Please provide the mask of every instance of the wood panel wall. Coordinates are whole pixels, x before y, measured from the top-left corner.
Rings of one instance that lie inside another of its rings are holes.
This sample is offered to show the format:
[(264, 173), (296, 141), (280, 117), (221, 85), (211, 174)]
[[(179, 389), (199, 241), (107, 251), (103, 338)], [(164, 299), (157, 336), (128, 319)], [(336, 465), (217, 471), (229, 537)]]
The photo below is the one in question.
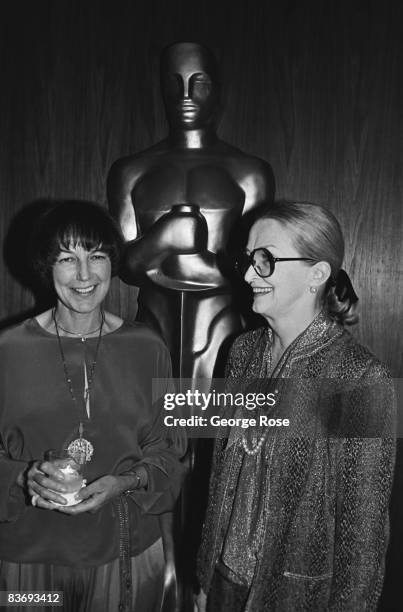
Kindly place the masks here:
[[(30, 202), (43, 198), (86, 198), (106, 204), (105, 181), (109, 167), (116, 158), (147, 147), (164, 136), (166, 128), (158, 84), (158, 57), (163, 46), (177, 40), (200, 40), (216, 52), (221, 68), (226, 103), (219, 131), (223, 139), (271, 162), (276, 179), (278, 196), (324, 203), (336, 213), (342, 223), (347, 243), (346, 264), (361, 299), (361, 321), (354, 333), (390, 365), (395, 375), (403, 373), (401, 324), (403, 275), (402, 207), (402, 51), (399, 34), (403, 15), (399, 2), (271, 2), (264, 0), (249, 3), (209, 2), (190, 3), (179, 0), (167, 2), (84, 2), (36, 0), (2, 8), (0, 70), (0, 240), (5, 238), (14, 215)], [(3, 261), (0, 266), (0, 321), (32, 306), (31, 293), (22, 288)], [(135, 290), (115, 282), (109, 306), (124, 317), (135, 317)]]
[[(358, 1), (321, 2), (253, 0), (248, 2), (163, 0), (102, 2), (62, 0), (2, 3), (0, 53), (0, 239), (3, 243), (15, 215), (28, 204), (44, 198), (85, 198), (106, 204), (105, 185), (108, 168), (116, 158), (148, 147), (164, 136), (166, 127), (158, 85), (158, 57), (163, 46), (178, 40), (198, 40), (213, 49), (219, 60), (224, 86), (225, 108), (220, 127), (221, 138), (272, 163), (278, 196), (324, 203), (339, 217), (346, 236), (346, 265), (360, 297), (361, 321), (354, 333), (390, 366), (395, 376), (403, 374), (402, 341), (403, 251), (402, 228), (403, 69), (401, 35), (403, 12), (400, 2)], [(32, 296), (13, 276), (3, 259), (0, 264), (0, 321), (4, 321), (32, 307)], [(133, 318), (136, 311), (135, 290), (115, 280), (108, 307), (125, 317)]]

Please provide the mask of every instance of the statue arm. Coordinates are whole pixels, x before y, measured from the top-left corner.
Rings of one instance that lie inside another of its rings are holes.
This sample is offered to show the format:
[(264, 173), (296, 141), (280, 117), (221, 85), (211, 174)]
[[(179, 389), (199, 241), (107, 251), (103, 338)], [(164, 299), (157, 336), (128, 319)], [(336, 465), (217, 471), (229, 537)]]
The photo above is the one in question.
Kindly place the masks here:
[(144, 172), (144, 168), (129, 166), (126, 160), (119, 161), (112, 166), (108, 177), (107, 188), (110, 211), (119, 223), (126, 241), (121, 272), (121, 278), (129, 284), (140, 285), (147, 277), (160, 286), (173, 289), (188, 291), (203, 291), (222, 286), (226, 283), (217, 266), (215, 255), (207, 250), (208, 229), (206, 221), (196, 205), (188, 214), (177, 214), (174, 207), (170, 212), (162, 215), (141, 236), (138, 228), (132, 193), (136, 184)]
[(207, 224), (197, 206), (193, 207), (198, 211), (198, 219), (191, 215), (187, 217), (173, 214), (174, 208), (168, 213), (162, 215), (141, 235), (137, 222), (134, 202), (132, 195), (136, 185), (144, 173), (145, 168), (124, 158), (114, 163), (108, 176), (107, 187), (109, 205), (112, 215), (118, 220), (126, 243), (121, 274), (121, 278), (129, 284), (140, 285), (147, 277), (159, 286), (184, 291), (204, 291), (223, 287), (229, 283), (218, 268), (216, 254), (207, 250), (207, 241), (208, 233)]
[(203, 251), (207, 242), (207, 225), (204, 218), (200, 215), (178, 215), (171, 211), (157, 219), (147, 230), (143, 235), (134, 240), (130, 240), (126, 243), (123, 261), (122, 277), (125, 282), (139, 284), (147, 276), (158, 285), (174, 289), (191, 290), (185, 283), (191, 280), (186, 278), (185, 270), (189, 267), (189, 262), (181, 269), (177, 264), (178, 258), (187, 256), (199, 259), (199, 253)]
[(124, 237), (126, 241), (132, 241), (138, 238), (138, 231), (136, 215), (132, 200), (132, 192), (136, 183), (142, 173), (135, 168), (128, 166), (126, 160), (119, 160), (112, 165), (107, 180), (107, 195), (110, 211), (112, 215), (118, 222), (121, 228)]
[(115, 162), (110, 169), (107, 180), (107, 195), (110, 212), (119, 224), (124, 238), (126, 242), (122, 260), (121, 278), (129, 284), (140, 284), (148, 270), (155, 268), (167, 254), (160, 248), (167, 245), (161, 245), (160, 241), (156, 240), (156, 231), (153, 226), (146, 236), (140, 236), (140, 230), (138, 226), (135, 208), (132, 196), (134, 188), (144, 171), (140, 163), (138, 167), (127, 159), (123, 158)]
[(269, 203), (273, 202), (275, 194), (275, 181), (273, 172), (271, 166), (265, 161), (257, 158), (254, 163), (242, 177), (240, 184), (245, 193), (245, 197), (244, 214), (264, 203)]

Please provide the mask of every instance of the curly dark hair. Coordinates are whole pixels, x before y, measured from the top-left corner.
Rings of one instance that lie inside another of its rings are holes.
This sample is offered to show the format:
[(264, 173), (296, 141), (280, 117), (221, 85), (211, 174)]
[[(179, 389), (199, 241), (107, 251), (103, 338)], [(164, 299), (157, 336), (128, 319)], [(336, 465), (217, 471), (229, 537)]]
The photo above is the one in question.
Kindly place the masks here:
[(93, 202), (73, 200), (59, 202), (46, 211), (40, 219), (31, 239), (31, 265), (41, 282), (48, 286), (52, 286), (52, 268), (60, 252), (60, 248), (68, 249), (72, 246), (80, 245), (87, 250), (100, 249), (109, 256), (111, 263), (111, 272), (113, 276), (118, 273), (123, 245), (123, 238), (117, 225), (106, 209)]

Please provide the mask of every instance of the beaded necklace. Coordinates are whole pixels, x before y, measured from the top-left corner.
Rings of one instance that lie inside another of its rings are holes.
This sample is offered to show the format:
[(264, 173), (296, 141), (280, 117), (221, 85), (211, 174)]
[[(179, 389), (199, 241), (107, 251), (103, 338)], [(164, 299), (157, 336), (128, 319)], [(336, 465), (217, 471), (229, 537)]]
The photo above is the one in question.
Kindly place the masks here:
[[(89, 409), (90, 394), (94, 378), (95, 369), (102, 337), (102, 332), (105, 320), (105, 316), (103, 311), (101, 311), (101, 322), (95, 352), (94, 359), (89, 369), (89, 373), (87, 377), (83, 399), (83, 409), (78, 428), (79, 438), (72, 441), (67, 448), (68, 453), (77, 463), (81, 465), (91, 460), (94, 450), (92, 443), (83, 437), (85, 419), (89, 420), (90, 416), (88, 408)], [(59, 349), (63, 366), (65, 380), (72, 399), (77, 408), (77, 399), (72, 384), (72, 380), (69, 373), (61, 339), (59, 329), (80, 337), (83, 342), (87, 339), (84, 335), (66, 331), (57, 322), (55, 314), (55, 307), (52, 310), (52, 317), (55, 327)], [(89, 334), (95, 332), (87, 332)]]
[[(329, 327), (329, 318), (325, 310), (321, 310), (314, 318), (305, 330), (298, 335), (284, 352), (275, 367), (272, 370), (272, 354), (271, 356), (272, 341), (270, 341), (270, 352), (265, 351), (263, 360), (266, 364), (265, 376), (279, 379), (285, 378), (285, 375), (289, 376), (291, 364), (290, 359), (295, 348), (298, 347), (299, 351), (311, 347), (327, 334), (331, 328), (338, 327), (334, 321)], [(245, 433), (241, 438), (241, 444), (245, 452), (249, 455), (256, 455), (260, 450), (264, 442), (268, 435), (266, 431), (259, 439), (256, 446), (248, 447)], [(277, 396), (281, 391), (277, 387), (274, 391)], [(283, 385), (279, 380), (278, 382), (282, 389)]]

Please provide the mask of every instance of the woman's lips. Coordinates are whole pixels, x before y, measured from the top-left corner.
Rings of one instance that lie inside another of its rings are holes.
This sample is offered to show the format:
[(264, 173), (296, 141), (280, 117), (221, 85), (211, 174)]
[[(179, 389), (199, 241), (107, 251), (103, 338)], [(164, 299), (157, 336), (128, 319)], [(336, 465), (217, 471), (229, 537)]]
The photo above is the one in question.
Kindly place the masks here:
[(95, 290), (96, 286), (97, 285), (91, 285), (90, 287), (82, 288), (72, 287), (72, 290), (80, 295), (88, 295), (92, 293)]
[(273, 291), (273, 287), (252, 287), (253, 294), (256, 298), (256, 296), (265, 295), (272, 292)]

